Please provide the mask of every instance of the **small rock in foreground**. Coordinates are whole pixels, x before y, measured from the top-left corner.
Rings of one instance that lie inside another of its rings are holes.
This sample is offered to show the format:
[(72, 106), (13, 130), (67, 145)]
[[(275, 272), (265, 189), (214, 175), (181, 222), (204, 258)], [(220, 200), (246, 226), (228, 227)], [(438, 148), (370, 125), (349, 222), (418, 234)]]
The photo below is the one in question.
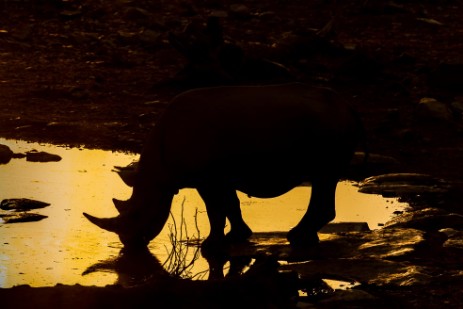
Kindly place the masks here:
[(0, 209), (5, 210), (10, 210), (21, 211), (33, 209), (43, 208), (49, 206), (50, 206), (50, 204), (45, 202), (39, 201), (23, 198), (16, 198), (14, 199), (5, 199), (0, 202)]
[(35, 150), (33, 150), (26, 153), (26, 160), (32, 162), (57, 162), (61, 160), (62, 159), (59, 155), (47, 153), (48, 152), (39, 152)]
[(0, 215), (0, 217), (4, 222), (5, 223), (13, 223), (30, 222), (39, 221), (43, 219), (47, 218), (47, 216), (33, 213), (23, 212), (19, 212), (17, 213)]
[(0, 164), (5, 164), (9, 162), (13, 156), (13, 152), (8, 146), (0, 144)]

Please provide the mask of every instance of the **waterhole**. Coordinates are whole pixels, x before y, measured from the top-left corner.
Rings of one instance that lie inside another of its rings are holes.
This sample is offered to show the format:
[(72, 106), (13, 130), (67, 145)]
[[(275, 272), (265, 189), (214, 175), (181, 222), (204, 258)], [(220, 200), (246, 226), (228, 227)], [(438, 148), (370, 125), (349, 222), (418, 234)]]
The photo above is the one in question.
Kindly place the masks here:
[[(52, 205), (31, 211), (48, 217), (39, 222), (7, 223), (0, 221), (0, 288), (24, 284), (37, 287), (61, 284), (74, 284), (102, 286), (121, 282), (121, 270), (123, 263), (118, 256), (122, 247), (115, 234), (100, 229), (83, 218), (82, 211), (101, 217), (109, 217), (117, 215), (111, 198), (128, 199), (131, 191), (113, 170), (113, 166), (125, 166), (138, 159), (138, 155), (128, 153), (72, 148), (0, 139), (0, 143), (8, 146), (16, 153), (34, 150), (60, 155), (63, 160), (46, 163), (30, 162), (23, 159), (12, 159), (8, 164), (0, 165), (0, 199), (25, 198), (47, 202)], [(179, 240), (197, 239), (209, 235), (209, 226), (204, 205), (196, 191), (191, 189), (183, 189), (174, 199), (172, 210), (174, 220), (170, 218), (160, 235), (150, 243), (149, 249), (156, 259), (139, 263), (163, 264), (167, 260), (172, 249), (172, 233)], [(239, 192), (244, 219), (255, 232), (287, 231), (298, 222), (304, 213), (310, 197), (311, 187), (303, 186), (294, 189), (281, 197), (269, 199), (250, 198)], [(393, 198), (384, 198), (378, 195), (358, 193), (355, 182), (341, 181), (338, 186), (336, 198), (338, 222), (367, 222), (371, 230), (375, 229), (390, 219), (395, 211), (401, 210), (406, 206)], [(208, 265), (193, 246), (185, 246), (189, 260), (197, 253), (199, 258), (188, 271), (199, 278), (208, 271)], [(168, 260), (165, 267), (173, 266)], [(142, 264), (142, 273), (147, 266)]]

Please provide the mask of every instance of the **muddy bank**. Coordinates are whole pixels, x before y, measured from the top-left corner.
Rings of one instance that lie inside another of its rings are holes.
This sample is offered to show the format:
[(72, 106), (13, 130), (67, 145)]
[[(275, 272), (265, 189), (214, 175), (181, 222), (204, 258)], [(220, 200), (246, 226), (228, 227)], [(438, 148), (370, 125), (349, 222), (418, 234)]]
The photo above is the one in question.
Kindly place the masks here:
[(241, 306), (256, 308), (329, 308), (348, 307), (371, 308), (441, 308), (443, 304), (458, 307), (462, 306), (463, 215), (435, 206), (456, 194), (455, 187), (449, 182), (419, 174), (391, 174), (370, 178), (360, 184), (360, 189), (391, 196), (401, 196), (409, 201), (411, 208), (398, 214), (379, 229), (371, 231), (366, 223), (358, 222), (331, 223), (320, 231), (322, 241), (318, 246), (308, 249), (293, 249), (288, 243), (285, 232), (255, 233), (249, 243), (231, 246), (224, 255), (213, 255), (208, 258), (210, 272), (208, 281), (193, 281), (189, 279), (180, 279), (164, 269), (152, 252), (120, 252), (118, 256), (98, 263), (88, 268), (86, 272), (111, 271), (118, 275), (118, 285), (99, 287), (60, 285), (53, 287), (34, 288), (27, 286), (0, 289), (1, 302), (9, 308), (30, 308), (43, 305), (64, 308), (114, 306), (123, 308), (137, 306), (171, 306), (182, 308), (234, 308)]
[[(258, 233), (253, 236), (250, 243), (231, 247), (228, 257), (223, 260), (210, 260), (212, 278), (208, 281), (196, 281), (174, 278), (161, 267), (158, 260), (148, 252), (132, 255), (121, 252), (120, 256), (103, 267), (113, 267), (120, 277), (131, 278), (144, 269), (151, 274), (146, 281), (129, 286), (124, 285), (100, 287), (66, 286), (35, 288), (23, 286), (0, 290), (3, 305), (7, 308), (30, 308), (40, 306), (52, 306), (58, 308), (71, 308), (111, 306), (123, 308), (138, 306), (166, 306), (178, 308), (235, 308), (239, 306), (254, 308), (336, 308), (343, 307), (370, 308), (441, 308), (443, 304), (455, 307), (462, 307), (462, 291), (463, 216), (449, 213), (436, 208), (427, 208), (422, 210), (409, 212), (388, 223), (383, 229), (368, 231), (356, 224), (328, 227), (320, 232), (327, 233), (318, 247), (308, 250), (295, 250), (290, 248), (284, 233)], [(231, 262), (227, 278), (222, 280), (222, 269), (227, 261)], [(339, 282), (335, 289), (325, 280)]]

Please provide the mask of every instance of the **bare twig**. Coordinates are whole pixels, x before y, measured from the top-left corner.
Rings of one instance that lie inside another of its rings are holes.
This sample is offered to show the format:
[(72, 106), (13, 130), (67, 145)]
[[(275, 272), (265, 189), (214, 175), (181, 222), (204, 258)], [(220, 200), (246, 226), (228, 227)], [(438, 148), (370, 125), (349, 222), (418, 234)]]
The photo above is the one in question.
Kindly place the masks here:
[[(185, 198), (181, 205), (181, 220), (179, 226), (177, 223), (171, 211), (170, 215), (172, 219), (172, 223), (169, 227), (170, 231), (169, 236), (169, 240), (173, 248), (170, 250), (165, 246), (169, 253), (167, 258), (163, 265), (163, 266), (171, 275), (175, 277), (192, 279), (195, 278), (199, 278), (205, 275), (205, 272), (195, 274), (191, 271), (195, 263), (200, 256), (200, 232), (197, 220), (198, 210), (196, 209), (194, 217), (196, 231), (199, 236), (190, 238), (188, 234), (188, 230), (187, 223), (184, 217), (184, 208)], [(190, 248), (194, 248), (191, 259)]]

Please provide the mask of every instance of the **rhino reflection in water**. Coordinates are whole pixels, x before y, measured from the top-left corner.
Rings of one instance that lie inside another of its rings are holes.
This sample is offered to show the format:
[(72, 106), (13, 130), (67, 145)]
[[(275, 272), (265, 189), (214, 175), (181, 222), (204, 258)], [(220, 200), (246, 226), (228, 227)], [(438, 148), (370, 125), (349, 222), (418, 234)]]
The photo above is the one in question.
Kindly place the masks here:
[[(224, 241), (244, 241), (253, 233), (242, 217), (236, 189), (251, 196), (265, 198), (278, 196), (308, 180), (312, 185), (312, 194), (308, 209), (299, 223), (287, 235), (291, 245), (310, 245), (318, 242), (317, 231), (335, 217), (335, 193), (337, 182), (349, 163), (359, 138), (360, 124), (354, 112), (331, 90), (294, 83), (273, 86), (220, 87), (191, 90), (175, 97), (155, 126), (142, 151), (130, 199), (126, 201), (114, 201), (121, 214), (113, 218), (96, 218), (84, 213), (90, 221), (102, 228), (117, 233), (122, 243), (127, 247), (145, 246), (160, 233), (167, 220), (173, 197), (181, 188), (196, 188), (205, 203), (210, 224), (210, 234), (204, 242), (203, 246), (221, 245)], [(224, 230), (227, 217), (232, 227), (225, 237)]]

